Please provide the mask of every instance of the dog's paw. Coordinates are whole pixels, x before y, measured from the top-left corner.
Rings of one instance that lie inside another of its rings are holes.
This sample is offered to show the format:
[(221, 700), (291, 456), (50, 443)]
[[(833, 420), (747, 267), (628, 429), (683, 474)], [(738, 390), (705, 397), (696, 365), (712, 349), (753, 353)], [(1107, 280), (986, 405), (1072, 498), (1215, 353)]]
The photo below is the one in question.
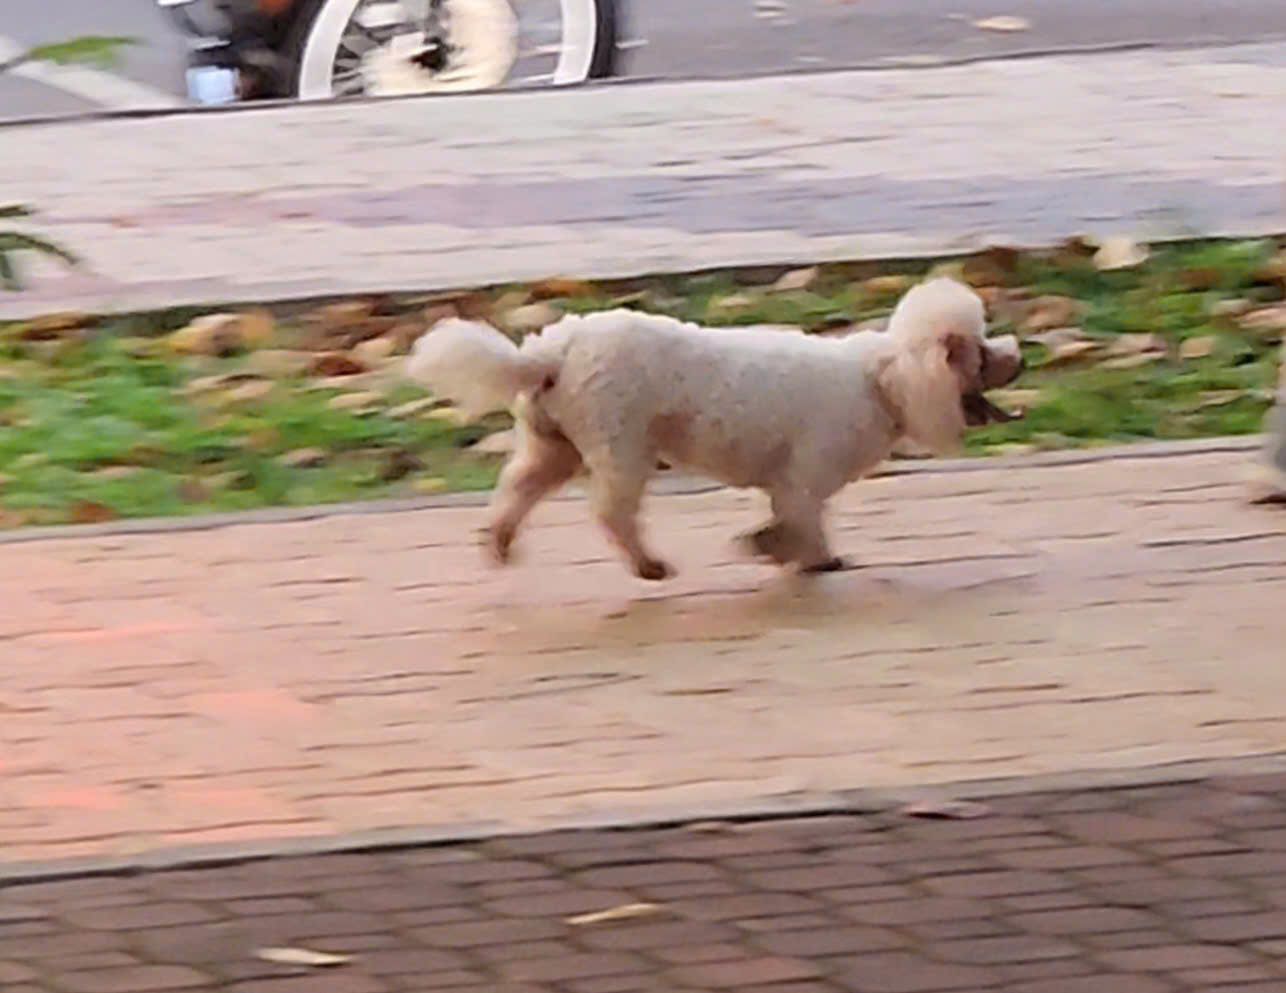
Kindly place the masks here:
[(635, 574), (640, 578), (650, 581), (661, 581), (671, 577), (676, 573), (666, 562), (656, 559), (645, 559), (635, 563), (634, 568)]
[(843, 558), (836, 556), (821, 562), (801, 567), (799, 571), (806, 575), (814, 575), (844, 571), (850, 571), (859, 567)]
[(485, 554), (491, 563), (498, 566), (510, 564), (512, 553), (512, 544), (515, 536), (512, 528), (497, 525), (484, 529), (481, 533), (481, 544)]

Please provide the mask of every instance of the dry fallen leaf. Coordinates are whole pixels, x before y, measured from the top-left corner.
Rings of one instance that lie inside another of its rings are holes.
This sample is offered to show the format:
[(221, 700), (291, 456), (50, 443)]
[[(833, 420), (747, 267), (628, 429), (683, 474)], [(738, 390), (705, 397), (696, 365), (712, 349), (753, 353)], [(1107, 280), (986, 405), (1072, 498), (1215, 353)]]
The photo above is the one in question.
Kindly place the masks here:
[(189, 396), (195, 396), (210, 392), (230, 388), (248, 382), (258, 381), (262, 378), (255, 373), (246, 372), (242, 373), (223, 374), (199, 377), (192, 379), (183, 387), (182, 392)]
[(170, 334), (166, 340), (172, 350), (180, 354), (201, 355), (225, 357), (236, 353), (243, 345), (237, 329), (237, 317), (233, 314), (212, 314), (197, 318), (185, 327)]
[(218, 313), (201, 316), (168, 336), (167, 341), (170, 348), (176, 353), (224, 357), (265, 345), (270, 341), (274, 333), (274, 321), (270, 313), (265, 310), (259, 309), (240, 313)]
[(250, 353), (245, 360), (246, 374), (273, 377), (292, 377), (304, 373), (314, 359), (308, 352), (289, 349), (264, 349)]
[(1210, 306), (1209, 312), (1212, 317), (1238, 317), (1247, 313), (1255, 308), (1255, 302), (1251, 300), (1242, 298), (1232, 298), (1217, 301)]
[(395, 342), (397, 353), (403, 353), (409, 352), (416, 340), (426, 333), (431, 322), (424, 322), (413, 319), (399, 322), (390, 329), (387, 336)]
[(634, 919), (641, 917), (656, 915), (663, 912), (663, 908), (659, 905), (651, 903), (642, 902), (627, 904), (601, 911), (586, 913), (566, 918), (566, 923), (580, 926)]
[(311, 348), (320, 349), (348, 348), (364, 340), (388, 332), (403, 319), (390, 315), (376, 315), (377, 300), (350, 300), (335, 303), (316, 309), (305, 316), (304, 321), (309, 328), (305, 340)]
[(271, 342), (275, 334), (275, 320), (271, 312), (264, 308), (255, 308), (238, 314), (238, 326), (243, 346), (249, 349), (263, 347)]
[(497, 309), (497, 321), (502, 328), (514, 334), (523, 335), (534, 333), (559, 320), (563, 315), (563, 311), (553, 304), (545, 302), (538, 302), (523, 305), (504, 310)]
[(1027, 340), (1040, 344), (1046, 348), (1049, 354), (1045, 361), (1046, 366), (1070, 362), (1088, 356), (1101, 350), (1102, 346), (1101, 342), (1087, 338), (1077, 327), (1058, 327), (1040, 334), (1030, 336)]
[(1055, 248), (1053, 256), (1056, 261), (1064, 265), (1091, 258), (1099, 246), (1093, 245), (1087, 237), (1080, 235), (1076, 235), (1066, 239)]
[(460, 408), (447, 404), (436, 407), (429, 412), (430, 419), (439, 420), (456, 427), (462, 427), (473, 423), (473, 418)]
[(567, 298), (592, 296), (595, 291), (594, 285), (586, 280), (569, 277), (552, 277), (530, 285), (530, 293), (536, 299)]
[(1096, 341), (1084, 340), (1064, 342), (1053, 346), (1050, 355), (1045, 364), (1050, 365), (1066, 363), (1085, 357), (1099, 350), (1099, 345)]
[(1027, 19), (1022, 17), (1009, 15), (998, 15), (972, 22), (973, 26), (979, 29), (997, 32), (1018, 32), (1030, 29), (1032, 23)]
[(1198, 267), (1190, 267), (1179, 271), (1178, 276), (1179, 281), (1184, 288), (1191, 291), (1200, 291), (1212, 289), (1220, 285), (1223, 280), (1223, 272), (1216, 266), (1200, 266)]
[(1149, 249), (1127, 237), (1117, 236), (1103, 240), (1093, 258), (1093, 265), (1102, 272), (1136, 267), (1144, 263), (1149, 257)]
[(885, 296), (903, 293), (916, 283), (915, 277), (908, 275), (884, 275), (870, 278), (861, 283), (861, 289), (870, 295)]
[(419, 456), (409, 449), (398, 449), (388, 453), (380, 470), (380, 479), (385, 482), (393, 482), (404, 478), (412, 473), (424, 468), (425, 464)]
[(1256, 269), (1254, 275), (1257, 280), (1264, 282), (1286, 282), (1286, 250), (1280, 252)]
[(338, 395), (330, 399), (327, 405), (330, 409), (345, 411), (358, 414), (374, 410), (383, 400), (383, 394), (372, 391), (365, 391)]
[(367, 371), (367, 367), (354, 357), (338, 352), (332, 352), (317, 356), (307, 370), (312, 375), (328, 377), (356, 375)]
[(398, 348), (398, 342), (390, 336), (378, 336), (359, 343), (353, 347), (350, 354), (355, 361), (368, 368), (374, 367), (384, 360), (394, 355)]
[(1004, 456), (1021, 456), (1035, 453), (1040, 450), (1037, 445), (1030, 443), (1010, 442), (986, 446), (986, 453)]
[(116, 520), (118, 516), (114, 509), (102, 503), (86, 500), (81, 500), (72, 504), (69, 511), (69, 518), (72, 523), (85, 524), (103, 523)]
[(70, 337), (94, 323), (95, 318), (90, 314), (75, 312), (61, 312), (37, 317), (23, 323), (19, 336), (24, 341), (47, 341)]
[(275, 385), (270, 381), (262, 380), (252, 380), (227, 391), (222, 396), (223, 401), (229, 403), (237, 403), (252, 402), (260, 400), (272, 393)]
[(301, 448), (283, 454), (276, 460), (283, 466), (289, 468), (315, 468), (324, 465), (328, 458), (328, 453), (322, 448)]
[(1181, 359), (1190, 360), (1204, 358), (1210, 356), (1213, 352), (1218, 340), (1212, 336), (1202, 336), (1187, 339), (1182, 342), (1179, 349), (1179, 355)]
[(15, 511), (0, 508), (0, 529), (14, 529), (28, 525), (31, 521), (27, 512)]
[(256, 483), (253, 474), (242, 470), (229, 470), (205, 477), (203, 481), (212, 492), (221, 492), (227, 490), (242, 490), (253, 488)]
[(194, 477), (184, 477), (177, 485), (176, 489), (180, 499), (187, 503), (203, 503), (211, 497), (211, 490), (201, 479)]
[(724, 312), (742, 310), (753, 306), (756, 302), (753, 296), (743, 293), (733, 293), (712, 300), (708, 306), (708, 310), (715, 312)]
[(1242, 328), (1267, 338), (1279, 337), (1286, 329), (1286, 305), (1278, 305), (1248, 312), (1241, 316), (1239, 323)]
[(1039, 403), (1043, 394), (1039, 389), (1014, 388), (991, 390), (987, 395), (992, 401), (1004, 408), (1012, 410), (1027, 410)]
[(1209, 408), (1227, 405), (1240, 399), (1247, 394), (1245, 390), (1223, 390), (1221, 391), (1204, 391), (1199, 394), (1199, 408)]
[(411, 418), (434, 409), (442, 405), (442, 401), (436, 398), (428, 397), (407, 402), (389, 409), (385, 415), (392, 419), (404, 419)]
[(1014, 323), (1020, 310), (1018, 298), (1007, 288), (996, 285), (991, 286), (981, 285), (974, 287), (978, 295), (983, 301), (988, 313), (993, 320), (1006, 323)]
[(961, 264), (961, 274), (965, 282), (976, 289), (998, 287), (1004, 284), (1013, 273), (1021, 253), (1016, 249), (1005, 246), (992, 246), (967, 259)]
[(370, 300), (345, 300), (323, 306), (311, 312), (308, 316), (309, 321), (320, 325), (329, 330), (342, 330), (362, 321), (373, 314), (374, 302)]
[(1147, 333), (1125, 333), (1117, 336), (1108, 347), (1106, 354), (1110, 356), (1133, 356), (1146, 353), (1164, 353), (1168, 351), (1168, 343), (1165, 338), (1155, 334)]
[(240, 442), (247, 450), (265, 453), (277, 448), (280, 443), (280, 432), (275, 426), (261, 426), (247, 433)]
[(820, 269), (816, 266), (792, 270), (784, 274), (769, 288), (769, 292), (783, 292), (803, 290), (815, 282), (819, 275)]
[(1009, 245), (994, 244), (983, 249), (976, 257), (985, 259), (1008, 272), (1014, 271), (1023, 254), (1020, 249)]
[(525, 289), (514, 289), (502, 293), (491, 306), (491, 310), (495, 313), (501, 314), (520, 307), (528, 303), (531, 299), (531, 293)]
[(1107, 360), (1101, 363), (1101, 368), (1115, 370), (1126, 370), (1140, 367), (1165, 358), (1165, 354), (1156, 352), (1143, 352), (1137, 354), (1123, 356)]
[(256, 950), (255, 955), (260, 960), (279, 964), (322, 968), (339, 966), (351, 963), (352, 957), (302, 948), (284, 947), (269, 947)]
[(1078, 327), (1069, 326), (1054, 328), (1039, 334), (1030, 335), (1025, 340), (1029, 342), (1039, 344), (1051, 350), (1061, 345), (1071, 342), (1085, 341), (1089, 340)]
[(1079, 315), (1080, 303), (1073, 298), (1053, 295), (1043, 295), (1026, 302), (1026, 315), (1021, 320), (1019, 329), (1023, 336), (1029, 336), (1035, 333), (1066, 327)]
[(109, 481), (126, 479), (137, 474), (143, 470), (141, 466), (133, 465), (111, 465), (96, 470), (89, 474), (95, 479)]

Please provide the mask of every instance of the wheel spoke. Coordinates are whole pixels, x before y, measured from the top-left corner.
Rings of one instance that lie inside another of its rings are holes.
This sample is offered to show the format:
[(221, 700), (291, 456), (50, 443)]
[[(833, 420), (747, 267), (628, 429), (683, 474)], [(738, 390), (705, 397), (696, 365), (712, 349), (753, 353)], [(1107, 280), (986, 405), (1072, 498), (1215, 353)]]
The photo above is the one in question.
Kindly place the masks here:
[[(392, 25), (377, 31), (368, 27), (355, 18), (349, 26), (370, 42), (370, 48), (387, 44), (388, 40), (403, 25)], [(347, 38), (353, 35), (346, 35)]]
[(348, 38), (341, 38), (336, 54), (335, 64), (339, 63), (340, 59), (345, 58), (351, 60), (360, 61), (363, 57), (372, 48), (357, 48), (353, 47)]

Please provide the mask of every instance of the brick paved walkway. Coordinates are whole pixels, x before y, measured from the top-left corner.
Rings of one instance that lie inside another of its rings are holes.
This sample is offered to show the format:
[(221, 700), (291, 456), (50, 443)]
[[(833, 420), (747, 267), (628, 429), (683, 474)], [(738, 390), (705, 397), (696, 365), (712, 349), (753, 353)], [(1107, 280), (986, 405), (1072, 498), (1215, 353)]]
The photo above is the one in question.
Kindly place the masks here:
[[(652, 993), (932, 993), (991, 990), (1015, 993), (1279, 993), (1286, 985), (1286, 777), (1276, 774), (1112, 790), (1022, 793), (987, 801), (988, 816), (966, 821), (917, 821), (894, 809), (779, 821), (689, 824), (640, 830), (564, 832), (422, 849), (270, 860), (229, 866), (0, 886), (0, 986), (8, 993), (131, 993), (218, 989), (236, 993)], [(323, 971), (266, 963), (257, 953), (282, 946), (352, 956), (351, 962)], [(577, 923), (569, 918), (644, 902), (652, 912), (624, 920)]]
[(0, 543), (0, 860), (129, 853), (167, 846), (479, 821), (535, 828), (582, 814), (743, 802), (763, 797), (1232, 756), (1286, 750), (1285, 586), (1286, 522), (1278, 509), (1245, 506), (1240, 482), (1254, 449), (1039, 468), (1000, 467), (877, 478), (851, 488), (836, 506), (837, 545), (869, 568), (804, 583), (737, 559), (728, 540), (762, 512), (755, 497), (728, 491), (656, 497), (649, 512), (658, 547), (682, 569), (676, 582), (652, 587), (628, 577), (575, 498), (543, 506), (512, 570), (486, 569), (473, 542), (482, 511), (463, 507), (194, 530)]
[(1286, 100), (1286, 44), (1196, 50), (1131, 52), (988, 63), (950, 68), (841, 73), (734, 81), (618, 85), (567, 91), (407, 100), (4, 127), (0, 132), (0, 185), (6, 199), (39, 208), (38, 228), (87, 258), (87, 273), (44, 270), (28, 293), (0, 296), (0, 317), (76, 307), (126, 310), (181, 304), (470, 285), (563, 274), (605, 277), (730, 265), (961, 251), (992, 241), (1047, 244), (1077, 232), (1155, 237), (1276, 232), (1283, 229), (1282, 146), (1274, 121)]

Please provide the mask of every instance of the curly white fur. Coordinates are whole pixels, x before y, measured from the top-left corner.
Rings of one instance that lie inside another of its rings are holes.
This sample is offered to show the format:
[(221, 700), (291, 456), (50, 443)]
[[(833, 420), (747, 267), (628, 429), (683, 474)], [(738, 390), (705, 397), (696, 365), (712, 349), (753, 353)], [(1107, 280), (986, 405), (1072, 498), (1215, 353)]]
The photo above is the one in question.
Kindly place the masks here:
[(408, 373), (473, 415), (511, 407), (518, 417), (519, 447), (502, 474), (493, 500), (492, 551), (503, 562), (520, 523), (540, 499), (567, 481), (583, 466), (589, 470), (593, 510), (642, 577), (656, 579), (671, 574), (668, 566), (645, 548), (637, 520), (641, 496), (658, 458), (699, 471), (733, 486), (762, 488), (770, 497), (774, 518), (748, 538), (756, 553), (809, 570), (838, 568), (821, 524), (824, 503), (833, 493), (877, 466), (903, 436), (939, 452), (955, 448), (967, 423), (961, 398), (1013, 379), (1022, 364), (1014, 340), (985, 341), (984, 311), (978, 296), (959, 283), (941, 278), (916, 286), (901, 299), (886, 330), (830, 339), (772, 327), (708, 329), (666, 317), (622, 310), (564, 318), (518, 346), (486, 324), (455, 319), (442, 322), (418, 341), (408, 362)]

